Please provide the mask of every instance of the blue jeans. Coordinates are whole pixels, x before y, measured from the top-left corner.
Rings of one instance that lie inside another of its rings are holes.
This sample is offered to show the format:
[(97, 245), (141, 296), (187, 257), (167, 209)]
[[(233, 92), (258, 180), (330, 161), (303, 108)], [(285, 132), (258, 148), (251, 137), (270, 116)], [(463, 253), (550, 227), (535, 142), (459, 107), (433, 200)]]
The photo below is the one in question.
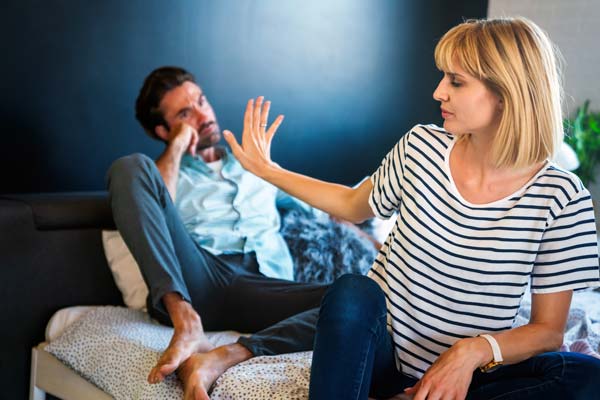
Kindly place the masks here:
[[(366, 399), (370, 396), (383, 399), (391, 397), (416, 384), (417, 380), (402, 374), (396, 367), (391, 336), (387, 330), (387, 311), (384, 293), (378, 285), (368, 277), (357, 275), (345, 275), (337, 280), (326, 293), (322, 301), (315, 340), (309, 396), (310, 400), (331, 399)], [(510, 399), (530, 399), (534, 400), (573, 399), (600, 399), (600, 360), (586, 355), (554, 352), (542, 354), (516, 364), (504, 366), (491, 373), (474, 372), (467, 399), (471, 400)]]

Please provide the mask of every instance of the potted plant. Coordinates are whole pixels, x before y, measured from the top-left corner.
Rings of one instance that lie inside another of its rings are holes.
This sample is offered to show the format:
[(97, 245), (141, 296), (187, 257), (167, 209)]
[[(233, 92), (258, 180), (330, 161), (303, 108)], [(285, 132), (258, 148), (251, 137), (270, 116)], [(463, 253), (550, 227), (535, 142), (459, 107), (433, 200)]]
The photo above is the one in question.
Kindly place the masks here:
[(575, 152), (579, 161), (579, 167), (574, 170), (587, 188), (596, 182), (596, 167), (600, 160), (600, 112), (591, 112), (589, 109), (589, 99), (577, 111), (575, 118), (565, 120), (565, 130), (567, 133), (565, 137), (565, 141)]

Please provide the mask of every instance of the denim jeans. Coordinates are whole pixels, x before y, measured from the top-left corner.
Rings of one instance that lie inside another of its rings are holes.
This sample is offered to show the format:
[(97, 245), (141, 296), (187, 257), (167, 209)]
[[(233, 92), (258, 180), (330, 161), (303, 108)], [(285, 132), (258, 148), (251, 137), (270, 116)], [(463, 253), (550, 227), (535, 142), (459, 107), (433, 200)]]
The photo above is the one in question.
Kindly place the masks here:
[[(391, 397), (416, 384), (417, 380), (407, 376), (397, 369), (391, 337), (387, 330), (387, 315), (385, 295), (378, 285), (370, 278), (358, 275), (345, 275), (337, 280), (324, 296), (317, 325), (313, 358), (309, 398), (313, 400), (328, 399), (367, 399), (368, 395), (382, 399)], [(467, 399), (471, 400), (512, 399), (552, 400), (557, 399), (583, 399), (588, 400), (600, 398), (600, 360), (592, 357), (575, 353), (554, 353), (541, 354), (516, 364), (503, 366), (490, 373), (474, 372)]]
[(260, 274), (254, 253), (215, 256), (195, 243), (184, 226), (154, 162), (144, 155), (135, 154), (118, 159), (112, 164), (107, 176), (111, 204), (115, 223), (137, 262), (150, 292), (148, 299), (148, 310), (150, 315), (162, 323), (169, 325), (171, 321), (161, 299), (166, 293), (177, 292), (192, 305), (201, 317), (205, 330), (236, 330), (242, 332), (255, 332), (252, 336), (239, 338), (239, 342), (246, 347), (255, 355), (268, 355), (311, 350), (313, 341), (319, 304), (327, 285), (309, 284), (268, 278)]

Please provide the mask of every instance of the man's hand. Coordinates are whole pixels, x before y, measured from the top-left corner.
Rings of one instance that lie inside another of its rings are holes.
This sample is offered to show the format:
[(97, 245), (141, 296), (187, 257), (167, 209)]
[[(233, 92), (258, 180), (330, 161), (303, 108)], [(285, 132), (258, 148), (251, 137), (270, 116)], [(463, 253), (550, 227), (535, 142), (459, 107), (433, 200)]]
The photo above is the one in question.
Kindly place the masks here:
[(168, 146), (173, 148), (180, 156), (187, 152), (193, 156), (196, 156), (196, 147), (199, 139), (198, 132), (191, 126), (185, 123), (181, 123), (172, 127), (168, 137)]
[(414, 396), (412, 400), (463, 400), (466, 398), (469, 386), (471, 382), (473, 373), (475, 369), (486, 362), (488, 355), (491, 359), (491, 350), (482, 338), (468, 338), (455, 343), (452, 347), (442, 354), (431, 366), (415, 386), (405, 389), (405, 393)]
[(180, 123), (174, 126), (162, 137), (166, 137), (167, 146), (161, 155), (156, 161), (157, 167), (161, 175), (169, 193), (173, 201), (175, 202), (177, 181), (179, 172), (181, 158), (187, 150), (192, 156), (196, 156), (196, 146), (198, 142), (198, 132), (191, 126), (185, 123)]

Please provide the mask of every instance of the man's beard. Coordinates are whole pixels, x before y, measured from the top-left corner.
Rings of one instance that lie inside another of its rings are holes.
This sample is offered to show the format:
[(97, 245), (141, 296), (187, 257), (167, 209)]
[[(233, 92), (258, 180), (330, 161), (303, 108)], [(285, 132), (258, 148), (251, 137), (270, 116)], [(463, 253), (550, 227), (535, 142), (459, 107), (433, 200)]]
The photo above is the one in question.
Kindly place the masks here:
[(199, 138), (199, 140), (196, 146), (196, 150), (199, 151), (207, 149), (214, 146), (218, 144), (221, 135), (219, 130), (218, 129), (214, 131), (209, 135), (203, 138)]

